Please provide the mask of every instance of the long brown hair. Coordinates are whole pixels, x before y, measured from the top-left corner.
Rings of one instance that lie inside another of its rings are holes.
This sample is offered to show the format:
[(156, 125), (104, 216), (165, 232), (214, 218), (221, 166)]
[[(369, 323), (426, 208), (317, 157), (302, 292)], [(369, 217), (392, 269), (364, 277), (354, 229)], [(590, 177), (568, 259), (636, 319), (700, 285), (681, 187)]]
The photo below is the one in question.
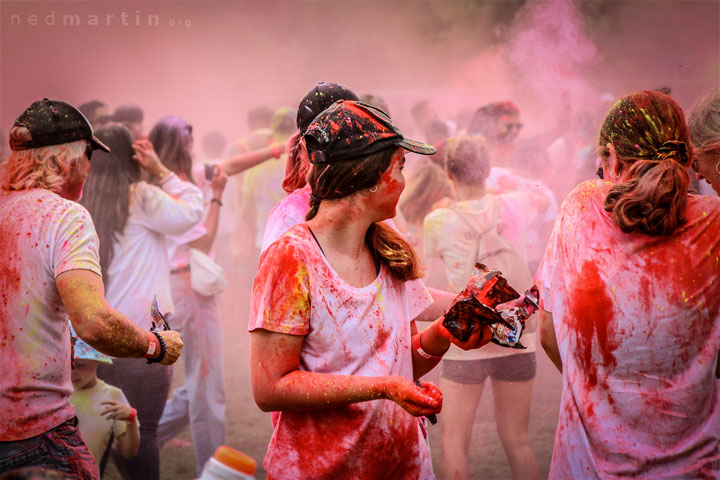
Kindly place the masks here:
[(691, 159), (692, 151), (689, 147), (689, 137), (688, 128), (681, 108), (670, 96), (654, 91), (641, 91), (622, 98), (613, 106), (603, 122), (599, 138), (600, 155), (606, 158), (611, 154), (606, 144), (611, 144), (614, 148), (622, 170), (626, 171), (623, 182), (612, 187), (606, 198), (604, 208), (611, 213), (613, 220), (625, 234), (635, 232), (656, 236), (669, 236), (687, 222), (684, 216), (687, 203), (689, 178), (687, 168)]
[(112, 150), (108, 153), (98, 150), (93, 154), (93, 166), (85, 184), (82, 198), (80, 203), (85, 206), (91, 215), (100, 241), (100, 262), (106, 284), (109, 280), (109, 267), (113, 259), (114, 246), (125, 229), (129, 215), (130, 190), (132, 185), (141, 180), (141, 170), (139, 164), (133, 159), (132, 136), (128, 129), (120, 125), (112, 125), (96, 130), (95, 135)]
[(192, 126), (182, 118), (171, 116), (162, 118), (158, 121), (149, 134), (148, 137), (163, 164), (170, 170), (177, 174), (180, 174), (194, 184), (194, 179), (192, 173), (192, 157), (190, 139), (192, 135)]
[[(367, 189), (376, 185), (385, 171), (390, 167), (392, 158), (396, 148), (392, 147), (364, 157), (311, 166), (308, 178), (312, 191), (310, 202), (310, 208), (305, 220), (311, 220), (317, 214), (321, 201), (343, 198), (363, 189)], [(384, 222), (376, 222), (371, 225), (366, 234), (366, 242), (376, 260), (385, 264), (396, 278), (405, 281), (421, 278), (420, 264), (417, 254), (409, 243), (396, 231)]]

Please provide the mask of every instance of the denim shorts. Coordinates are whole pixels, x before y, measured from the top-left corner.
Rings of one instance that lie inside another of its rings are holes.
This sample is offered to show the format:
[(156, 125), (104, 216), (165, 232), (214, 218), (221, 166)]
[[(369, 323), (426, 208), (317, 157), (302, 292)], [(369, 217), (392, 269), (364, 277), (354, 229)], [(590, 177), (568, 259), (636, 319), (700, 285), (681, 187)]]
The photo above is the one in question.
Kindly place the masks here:
[(75, 417), (42, 434), (23, 440), (4, 442), (0, 442), (0, 474), (28, 467), (38, 467), (60, 472), (78, 480), (100, 480), (98, 468), (94, 458), (83, 441), (78, 428), (78, 421)]

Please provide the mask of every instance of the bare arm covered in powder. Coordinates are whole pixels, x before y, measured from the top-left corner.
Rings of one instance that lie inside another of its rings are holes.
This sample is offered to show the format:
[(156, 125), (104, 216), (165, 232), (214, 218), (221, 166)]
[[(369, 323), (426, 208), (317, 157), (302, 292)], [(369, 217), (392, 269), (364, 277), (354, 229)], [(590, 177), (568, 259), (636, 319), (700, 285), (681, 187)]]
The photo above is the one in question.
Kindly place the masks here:
[[(92, 271), (76, 269), (63, 272), (56, 277), (57, 287), (76, 333), (91, 346), (103, 353), (116, 357), (142, 357), (148, 350), (151, 335), (155, 338), (154, 334), (143, 330), (136, 326), (122, 314), (108, 305), (104, 295), (104, 287), (101, 277)], [(166, 331), (160, 333), (166, 343), (167, 353), (161, 364), (168, 365), (174, 363), (179, 356), (182, 345), (179, 333), (174, 331)], [(159, 357), (161, 349), (157, 348), (153, 358)]]
[(369, 377), (363, 376), (323, 374), (299, 370), (300, 364), (300, 352), (305, 336), (283, 334), (258, 329), (251, 332), (251, 348), (250, 357), (252, 390), (256, 402), (262, 411), (312, 411), (379, 399), (388, 399), (395, 402), (412, 415), (419, 416), (437, 413), (441, 410), (442, 397), (437, 387), (427, 383), (420, 387), (416, 386), (410, 379), (399, 376)]
[(232, 157), (217, 163), (228, 177), (238, 174), (267, 160), (274, 157), (279, 157), (284, 150), (284, 144), (275, 144), (268, 147)]

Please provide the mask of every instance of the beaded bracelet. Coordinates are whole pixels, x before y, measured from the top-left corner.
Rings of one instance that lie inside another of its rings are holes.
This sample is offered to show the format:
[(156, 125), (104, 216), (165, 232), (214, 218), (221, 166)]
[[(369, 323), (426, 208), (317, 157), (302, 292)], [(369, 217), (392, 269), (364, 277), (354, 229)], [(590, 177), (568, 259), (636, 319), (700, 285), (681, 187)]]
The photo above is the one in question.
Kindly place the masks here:
[(160, 345), (161, 351), (159, 357), (155, 359), (151, 358), (148, 358), (147, 361), (148, 364), (155, 363), (159, 363), (163, 361), (167, 353), (167, 348), (165, 343), (163, 339), (159, 333), (155, 331), (151, 331), (157, 338)]

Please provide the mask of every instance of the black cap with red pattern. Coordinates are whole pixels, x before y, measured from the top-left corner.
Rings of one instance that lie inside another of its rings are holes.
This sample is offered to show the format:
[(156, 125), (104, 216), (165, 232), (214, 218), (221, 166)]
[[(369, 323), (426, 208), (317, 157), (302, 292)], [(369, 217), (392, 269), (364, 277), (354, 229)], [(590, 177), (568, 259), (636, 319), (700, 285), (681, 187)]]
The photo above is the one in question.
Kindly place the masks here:
[(320, 164), (353, 159), (370, 155), (392, 147), (401, 147), (411, 152), (426, 155), (433, 155), (437, 151), (433, 146), (417, 141), (406, 139), (392, 121), (389, 116), (379, 109), (370, 105), (356, 101), (340, 100), (318, 115), (308, 127), (304, 136), (310, 162), (314, 164)]
[(110, 152), (109, 148), (94, 136), (93, 128), (84, 115), (76, 108), (70, 104), (62, 101), (52, 100), (45, 98), (30, 105), (16, 120), (13, 127), (24, 127), (29, 133), (29, 138), (11, 137), (10, 146), (12, 150), (24, 150), (72, 142), (79, 140), (87, 140), (92, 148)]
[(356, 94), (349, 89), (339, 84), (320, 82), (311, 90), (306, 95), (301, 101), (298, 107), (296, 121), (297, 127), (302, 134), (305, 131), (315, 117), (334, 103), (339, 100), (359, 100)]

